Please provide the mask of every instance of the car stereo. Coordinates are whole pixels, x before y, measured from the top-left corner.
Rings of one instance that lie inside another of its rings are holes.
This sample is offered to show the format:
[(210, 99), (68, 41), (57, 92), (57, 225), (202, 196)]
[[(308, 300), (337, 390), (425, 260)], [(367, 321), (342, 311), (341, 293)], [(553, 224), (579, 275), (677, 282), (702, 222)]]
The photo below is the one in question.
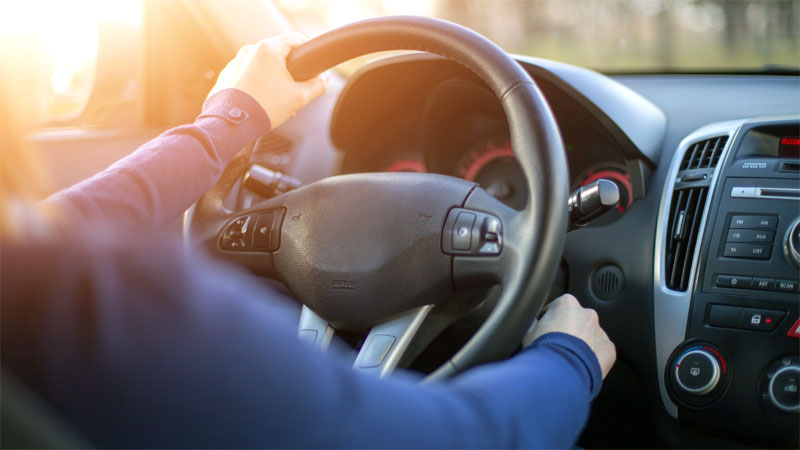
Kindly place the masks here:
[(661, 210), (666, 225), (658, 227), (663, 251), (657, 251), (657, 283), (655, 299), (657, 352), (663, 378), (660, 382), (666, 409), (681, 422), (703, 429), (757, 436), (771, 442), (796, 443), (800, 434), (800, 339), (800, 129), (800, 120), (797, 116), (726, 123), (684, 143), (675, 158), (692, 161), (691, 153), (713, 138), (726, 142), (718, 167), (693, 166), (679, 161), (673, 163), (674, 182), (666, 188)]

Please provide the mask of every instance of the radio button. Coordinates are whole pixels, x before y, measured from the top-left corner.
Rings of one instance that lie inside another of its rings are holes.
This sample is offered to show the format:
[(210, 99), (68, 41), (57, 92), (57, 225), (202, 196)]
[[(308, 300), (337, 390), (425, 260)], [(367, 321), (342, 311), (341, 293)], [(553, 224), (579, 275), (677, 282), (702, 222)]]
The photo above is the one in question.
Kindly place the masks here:
[(752, 198), (756, 197), (756, 187), (733, 187), (731, 191), (731, 197), (736, 198)]
[(743, 229), (732, 229), (728, 231), (726, 242), (735, 243), (753, 243), (772, 244), (774, 237), (774, 232), (770, 231), (762, 231)]
[(738, 215), (731, 218), (730, 228), (761, 229), (766, 229), (773, 230), (777, 228), (777, 217), (773, 216), (762, 216)]
[(771, 246), (765, 245), (757, 245), (742, 243), (726, 243), (723, 254), (724, 257), (761, 259), (769, 259), (771, 256)]
[(753, 237), (752, 242), (757, 243), (772, 244), (774, 237), (775, 232), (769, 231), (753, 231)]
[(746, 289), (750, 287), (752, 281), (752, 277), (745, 276), (729, 275), (717, 275), (716, 282), (717, 287), (744, 288)]
[(771, 291), (775, 289), (775, 280), (770, 278), (764, 278), (754, 277), (751, 285), (752, 289), (763, 290), (767, 290)]
[(781, 292), (798, 293), (798, 281), (788, 280), (776, 280), (776, 286), (775, 290)]

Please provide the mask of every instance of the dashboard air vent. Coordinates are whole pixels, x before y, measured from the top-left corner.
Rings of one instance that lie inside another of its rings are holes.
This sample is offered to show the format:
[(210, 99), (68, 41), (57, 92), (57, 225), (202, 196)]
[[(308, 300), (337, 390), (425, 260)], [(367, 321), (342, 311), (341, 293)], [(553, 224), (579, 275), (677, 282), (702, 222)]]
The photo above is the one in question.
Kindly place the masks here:
[(670, 206), (669, 221), (667, 229), (665, 260), (665, 280), (667, 288), (678, 291), (687, 291), (691, 268), (696, 245), (699, 238), (700, 223), (704, 215), (712, 172), (719, 162), (727, 141), (727, 135), (696, 142), (688, 147), (684, 154), (675, 183)]
[(727, 140), (727, 136), (716, 137), (695, 143), (688, 148), (681, 163), (680, 170), (695, 169), (714, 168), (718, 163)]

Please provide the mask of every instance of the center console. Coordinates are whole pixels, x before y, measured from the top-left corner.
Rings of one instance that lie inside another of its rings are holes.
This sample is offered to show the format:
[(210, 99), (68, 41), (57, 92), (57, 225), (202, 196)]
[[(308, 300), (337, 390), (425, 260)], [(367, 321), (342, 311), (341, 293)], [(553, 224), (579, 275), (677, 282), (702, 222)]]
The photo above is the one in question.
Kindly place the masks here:
[(681, 143), (670, 170), (661, 205), (657, 239), (654, 302), (657, 358), (661, 375), (661, 397), (668, 412), (680, 422), (704, 430), (797, 447), (800, 430), (800, 289), (800, 116), (712, 124), (689, 136)]

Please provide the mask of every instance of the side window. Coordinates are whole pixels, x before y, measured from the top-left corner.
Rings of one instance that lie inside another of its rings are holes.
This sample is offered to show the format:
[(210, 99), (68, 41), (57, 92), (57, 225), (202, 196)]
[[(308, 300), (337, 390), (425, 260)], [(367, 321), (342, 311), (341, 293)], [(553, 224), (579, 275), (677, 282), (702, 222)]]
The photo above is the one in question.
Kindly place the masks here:
[(44, 48), (43, 57), (49, 58), (45, 66), (50, 70), (49, 89), (48, 128), (54, 128), (110, 125), (137, 120), (135, 113), (139, 97), (139, 49), (142, 0), (75, 0), (69, 1), (52, 0), (48, 1), (20, 2), (19, 8), (44, 8), (49, 12), (38, 14), (38, 20), (30, 26), (30, 31), (35, 33)]

